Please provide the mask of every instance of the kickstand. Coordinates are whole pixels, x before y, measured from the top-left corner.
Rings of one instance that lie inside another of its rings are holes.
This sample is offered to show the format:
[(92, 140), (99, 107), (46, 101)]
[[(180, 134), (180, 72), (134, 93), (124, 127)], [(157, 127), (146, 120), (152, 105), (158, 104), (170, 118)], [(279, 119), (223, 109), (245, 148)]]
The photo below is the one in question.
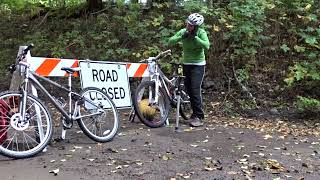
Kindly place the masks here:
[(129, 116), (129, 122), (132, 122), (133, 123), (136, 115), (135, 112), (134, 108), (132, 108), (132, 109)]
[(177, 97), (177, 101), (176, 116), (176, 121), (175, 128), (175, 132), (182, 132), (181, 128), (179, 126), (179, 121), (180, 113), (179, 115), (180, 107), (180, 101), (181, 97), (179, 93), (178, 93)]
[(66, 130), (63, 126), (62, 128), (61, 137), (62, 140), (65, 140), (66, 134)]

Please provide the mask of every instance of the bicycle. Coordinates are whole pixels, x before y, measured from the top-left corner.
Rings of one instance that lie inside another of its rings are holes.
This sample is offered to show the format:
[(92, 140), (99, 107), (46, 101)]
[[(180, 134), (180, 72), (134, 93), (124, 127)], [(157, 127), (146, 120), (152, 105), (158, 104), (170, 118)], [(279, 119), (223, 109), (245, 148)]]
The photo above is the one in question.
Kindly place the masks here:
[[(97, 142), (107, 142), (112, 140), (116, 135), (119, 125), (118, 112), (114, 103), (110, 97), (100, 89), (93, 87), (89, 87), (85, 88), (78, 93), (72, 89), (72, 78), (73, 74), (80, 71), (80, 68), (72, 68), (66, 67), (60, 68), (68, 74), (68, 86), (63, 86), (56, 82), (41, 76), (32, 71), (28, 62), (25, 61), (26, 55), (34, 45), (29, 45), (17, 58), (16, 64), (20, 69), (23, 75), (24, 79), (20, 86), (19, 91), (8, 91), (0, 93), (0, 99), (1, 107), (4, 107), (8, 110), (5, 112), (1, 112), (1, 117), (6, 119), (6, 123), (1, 134), (7, 137), (0, 145), (0, 153), (7, 157), (16, 158), (26, 158), (31, 157), (41, 152), (48, 144), (52, 136), (53, 130), (53, 125), (51, 116), (46, 105), (40, 99), (29, 92), (30, 85), (35, 85), (50, 101), (62, 116), (61, 121), (65, 130), (72, 128), (74, 121), (77, 121), (80, 128), (89, 138)], [(50, 94), (39, 81), (39, 79), (57, 87), (68, 94), (68, 101), (66, 102), (61, 98), (57, 98)], [(15, 70), (15, 64), (10, 70)]]
[[(178, 70), (181, 64), (177, 63), (170, 63), (174, 68), (174, 76), (170, 79), (162, 72), (158, 62), (162, 58), (171, 55), (171, 50), (167, 50), (158, 54), (156, 57), (150, 57), (147, 59), (140, 61), (140, 62), (148, 64), (149, 71), (151, 74), (150, 80), (144, 81), (141, 82), (136, 89), (135, 95), (133, 101), (134, 105), (134, 109), (139, 118), (143, 124), (147, 125), (148, 127), (155, 128), (163, 126), (166, 122), (168, 118), (171, 106), (176, 108), (177, 104), (177, 94), (181, 98), (179, 112), (182, 117), (186, 120), (189, 118), (191, 111), (191, 106), (190, 102), (189, 97), (183, 88), (178, 88), (181, 84), (183, 76), (178, 75)], [(151, 116), (144, 113), (146, 107), (148, 111), (152, 111)]]

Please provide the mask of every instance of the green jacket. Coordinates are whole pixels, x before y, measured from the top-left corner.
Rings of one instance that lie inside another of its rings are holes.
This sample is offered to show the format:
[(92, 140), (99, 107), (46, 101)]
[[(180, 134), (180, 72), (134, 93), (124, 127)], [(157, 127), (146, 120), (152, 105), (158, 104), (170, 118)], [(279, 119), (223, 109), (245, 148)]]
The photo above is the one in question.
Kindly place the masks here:
[(208, 50), (210, 46), (210, 43), (205, 30), (201, 28), (199, 28), (196, 34), (195, 39), (191, 39), (187, 38), (183, 39), (182, 36), (186, 31), (186, 28), (184, 28), (179, 31), (173, 36), (168, 40), (169, 45), (173, 45), (181, 41), (182, 41), (183, 55), (183, 63), (198, 63), (204, 61), (205, 61), (205, 55), (204, 50)]

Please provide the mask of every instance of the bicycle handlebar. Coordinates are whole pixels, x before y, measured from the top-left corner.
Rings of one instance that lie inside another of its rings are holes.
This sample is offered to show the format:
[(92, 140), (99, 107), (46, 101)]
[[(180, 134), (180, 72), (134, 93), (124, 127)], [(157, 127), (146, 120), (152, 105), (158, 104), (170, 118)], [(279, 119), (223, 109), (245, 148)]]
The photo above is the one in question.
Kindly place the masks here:
[(16, 70), (16, 66), (22, 61), (23, 61), (28, 52), (29, 51), (34, 47), (34, 43), (33, 45), (32, 43), (28, 45), (27, 48), (26, 48), (16, 57), (16, 61), (15, 63), (10, 65), (8, 68), (9, 72), (12, 73)]
[(31, 44), (27, 46), (27, 48), (23, 50), (23, 54), (26, 55), (29, 50), (32, 50), (30, 49), (34, 47), (34, 44), (31, 43)]
[(171, 50), (170, 49), (165, 51), (164, 51), (160, 53), (156, 56), (154, 60), (160, 59), (162, 56), (164, 57), (168, 55), (171, 55)]
[(138, 62), (144, 62), (155, 61), (161, 58), (165, 57), (169, 55), (171, 55), (171, 50), (170, 49), (159, 53), (156, 57), (149, 57), (148, 59), (144, 59)]

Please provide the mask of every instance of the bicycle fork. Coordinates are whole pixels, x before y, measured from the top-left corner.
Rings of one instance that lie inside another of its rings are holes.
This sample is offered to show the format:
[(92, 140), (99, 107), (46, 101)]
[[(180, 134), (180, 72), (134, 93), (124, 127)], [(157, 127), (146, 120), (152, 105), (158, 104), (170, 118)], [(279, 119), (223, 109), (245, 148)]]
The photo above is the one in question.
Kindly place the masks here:
[(159, 80), (159, 73), (155, 73), (154, 78), (152, 78), (151, 82), (152, 80), (155, 84), (154, 93), (153, 91), (152, 93), (153, 89), (150, 89), (148, 90), (152, 92), (150, 93), (149, 94), (149, 102), (152, 104), (158, 104), (159, 97), (158, 93), (159, 91), (159, 87), (161, 84), (161, 82)]
[[(20, 92), (21, 90), (22, 97), (19, 102), (19, 112), (18, 112), (11, 117), (12, 126), (23, 129), (27, 128), (30, 124), (31, 116), (32, 115), (28, 114), (26, 106), (27, 106), (27, 102), (28, 94), (29, 87), (31, 87), (31, 91), (33, 95), (37, 97), (38, 96), (36, 88), (31, 84), (29, 84), (29, 74), (28, 67), (26, 67), (25, 71), (25, 76), (24, 83), (21, 87)], [(41, 142), (44, 138), (44, 131), (42, 125), (41, 114), (40, 107), (36, 104), (34, 104), (36, 115), (37, 126), (35, 128), (35, 133), (39, 135), (37, 141)], [(43, 152), (47, 152), (47, 148), (43, 148)], [(19, 118), (18, 122), (15, 121), (18, 120), (14, 118)], [(14, 117), (16, 116), (21, 116), (19, 117)]]

